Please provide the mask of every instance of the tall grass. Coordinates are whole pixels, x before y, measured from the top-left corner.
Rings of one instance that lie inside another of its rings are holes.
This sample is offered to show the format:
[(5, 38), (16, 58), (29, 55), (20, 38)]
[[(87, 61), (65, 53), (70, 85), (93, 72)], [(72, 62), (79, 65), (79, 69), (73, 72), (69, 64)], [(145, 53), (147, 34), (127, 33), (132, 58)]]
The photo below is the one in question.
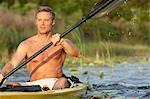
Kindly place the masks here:
[[(148, 57), (146, 56), (150, 56), (150, 48), (149, 46), (141, 45), (132, 45), (119, 43), (103, 42), (99, 41), (95, 42), (87, 42), (83, 41), (80, 46), (84, 45), (82, 46), (84, 47), (80, 47), (82, 52), (84, 53), (80, 59), (76, 59), (76, 60), (71, 58), (67, 60), (66, 65), (67, 66), (71, 66), (67, 64), (76, 65), (80, 66), (82, 65), (81, 69), (84, 66), (109, 66), (112, 71), (115, 64), (116, 64), (124, 62), (132, 62), (136, 61), (137, 62), (144, 61), (146, 62), (150, 60), (146, 58)], [(81, 59), (83, 63), (81, 64), (79, 64), (79, 63)], [(74, 61), (72, 64), (72, 60)], [(142, 57), (143, 59), (143, 60), (141, 59)]]
[(82, 72), (84, 64), (85, 62), (84, 63), (85, 52), (85, 48), (86, 44), (82, 42), (84, 42), (85, 41), (84, 36), (84, 34), (81, 28), (80, 27), (76, 29), (75, 32), (72, 32), (69, 37), (71, 37), (71, 39), (75, 42), (73, 43), (77, 43), (76, 44), (80, 50), (81, 54), (81, 57), (76, 59), (72, 59), (70, 56), (68, 60), (67, 58), (66, 66), (68, 66), (70, 63), (71, 67), (73, 64), (80, 66), (82, 68), (80, 69)]

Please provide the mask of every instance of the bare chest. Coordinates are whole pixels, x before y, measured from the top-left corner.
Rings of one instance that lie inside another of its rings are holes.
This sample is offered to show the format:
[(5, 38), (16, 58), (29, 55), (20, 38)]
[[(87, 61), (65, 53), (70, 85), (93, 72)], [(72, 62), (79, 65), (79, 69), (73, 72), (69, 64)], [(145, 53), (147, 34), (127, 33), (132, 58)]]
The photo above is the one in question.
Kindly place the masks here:
[[(40, 61), (44, 60), (48, 58), (55, 58), (60, 56), (63, 52), (63, 50), (61, 46), (59, 45), (57, 46), (52, 46), (47, 49), (39, 55), (32, 60), (31, 62), (34, 61)], [(32, 44), (31, 47), (29, 47), (27, 55), (27, 57), (30, 57), (46, 45), (38, 44)]]

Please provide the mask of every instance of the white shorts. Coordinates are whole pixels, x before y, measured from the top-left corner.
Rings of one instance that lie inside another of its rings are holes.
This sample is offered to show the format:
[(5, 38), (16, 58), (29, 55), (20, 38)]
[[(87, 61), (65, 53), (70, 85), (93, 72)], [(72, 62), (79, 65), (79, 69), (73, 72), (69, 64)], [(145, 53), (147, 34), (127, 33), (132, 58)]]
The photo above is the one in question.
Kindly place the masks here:
[(51, 91), (54, 85), (58, 79), (56, 78), (48, 78), (46, 79), (42, 79), (30, 82), (18, 82), (20, 85), (25, 86), (35, 85), (39, 85), (41, 88), (46, 87), (48, 87)]

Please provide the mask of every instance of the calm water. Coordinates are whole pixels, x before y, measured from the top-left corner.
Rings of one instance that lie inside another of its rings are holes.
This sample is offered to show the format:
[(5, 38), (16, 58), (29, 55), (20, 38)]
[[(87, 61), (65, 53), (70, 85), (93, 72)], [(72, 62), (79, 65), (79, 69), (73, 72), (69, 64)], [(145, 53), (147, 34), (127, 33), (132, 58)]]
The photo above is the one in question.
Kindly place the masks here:
[[(82, 68), (81, 67), (77, 68), (73, 67), (74, 68), (64, 68), (64, 73), (67, 75), (72, 75), (71, 69), (75, 69), (77, 70), (76, 73), (72, 74), (80, 78), (81, 81), (89, 85), (89, 89), (87, 92), (86, 98), (88, 98), (92, 96), (94, 97), (98, 97), (103, 96), (104, 98), (109, 97), (109, 99), (150, 99), (150, 63), (125, 63), (123, 64), (119, 64), (113, 67), (114, 68), (106, 67), (100, 67), (96, 66), (91, 67), (89, 66)], [(29, 79), (27, 74), (26, 69), (22, 69), (20, 70), (10, 77), (8, 81), (26, 81)]]

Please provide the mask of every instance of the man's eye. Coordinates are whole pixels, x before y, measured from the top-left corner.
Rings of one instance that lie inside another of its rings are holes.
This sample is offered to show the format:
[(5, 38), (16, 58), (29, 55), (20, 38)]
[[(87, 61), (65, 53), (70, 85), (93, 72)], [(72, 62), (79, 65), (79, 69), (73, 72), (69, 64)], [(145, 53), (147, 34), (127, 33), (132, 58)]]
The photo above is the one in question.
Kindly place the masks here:
[(45, 21), (49, 21), (49, 19), (45, 19)]
[(38, 19), (38, 21), (41, 21), (41, 19)]

